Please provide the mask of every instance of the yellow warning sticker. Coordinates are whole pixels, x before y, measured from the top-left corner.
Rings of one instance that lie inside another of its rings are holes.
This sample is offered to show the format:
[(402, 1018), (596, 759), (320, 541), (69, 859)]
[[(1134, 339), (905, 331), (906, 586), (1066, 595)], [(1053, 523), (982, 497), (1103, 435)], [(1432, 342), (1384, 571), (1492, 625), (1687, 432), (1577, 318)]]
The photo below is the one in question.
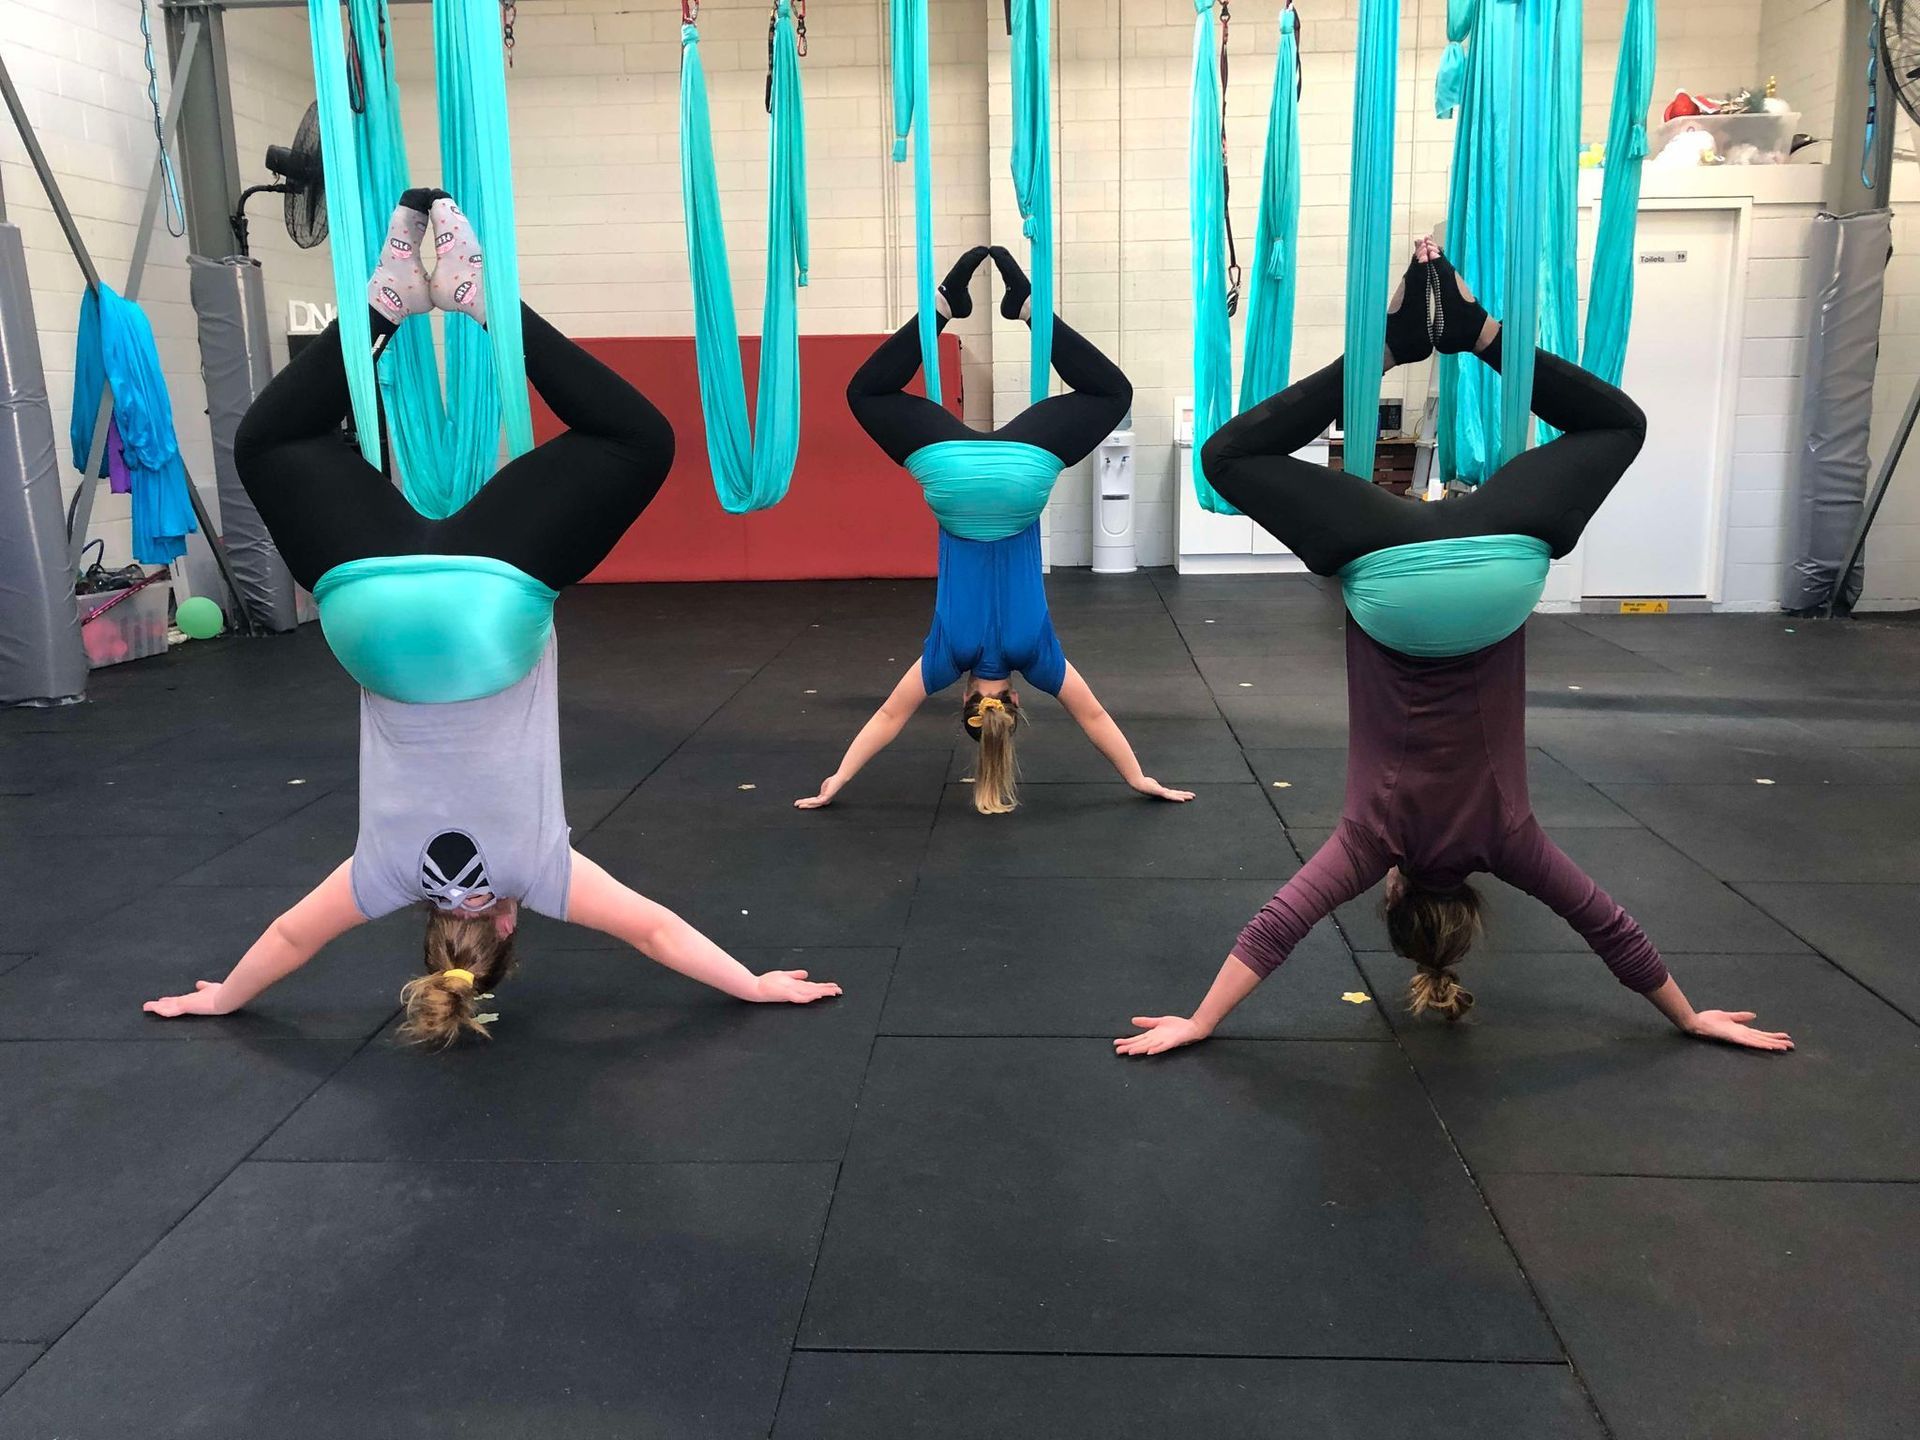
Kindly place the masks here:
[(1638, 600), (1622, 600), (1619, 604), (1619, 614), (1669, 614), (1669, 602), (1665, 599), (1640, 599)]

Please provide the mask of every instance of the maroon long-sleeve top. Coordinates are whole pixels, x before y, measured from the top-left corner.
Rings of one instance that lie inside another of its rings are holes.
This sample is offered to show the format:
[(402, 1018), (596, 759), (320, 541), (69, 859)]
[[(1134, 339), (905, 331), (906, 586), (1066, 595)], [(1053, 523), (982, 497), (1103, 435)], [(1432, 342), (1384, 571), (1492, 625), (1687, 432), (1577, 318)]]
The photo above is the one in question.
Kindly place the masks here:
[(1390, 651), (1351, 622), (1347, 627), (1349, 750), (1345, 803), (1336, 832), (1242, 931), (1233, 953), (1263, 978), (1281, 964), (1317, 921), (1378, 882), (1393, 867), (1422, 888), (1451, 890), (1477, 872), (1488, 872), (1545, 903), (1577, 931), (1625, 986), (1645, 994), (1669, 977), (1664, 962), (1637, 922), (1546, 836), (1532, 812), (1526, 776), (1524, 630), (1470, 655), (1420, 660)]

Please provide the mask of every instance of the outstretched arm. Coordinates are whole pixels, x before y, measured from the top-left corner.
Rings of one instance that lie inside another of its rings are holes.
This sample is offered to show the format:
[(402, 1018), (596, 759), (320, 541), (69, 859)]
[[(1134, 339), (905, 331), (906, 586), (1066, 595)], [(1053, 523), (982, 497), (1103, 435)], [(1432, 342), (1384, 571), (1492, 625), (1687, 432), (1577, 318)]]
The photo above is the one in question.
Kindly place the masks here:
[(1193, 792), (1168, 788), (1144, 773), (1126, 737), (1076, 669), (1069, 663), (1066, 670), (1066, 679), (1058, 694), (1059, 700), (1093, 743), (1132, 789), (1149, 796), (1170, 801), (1185, 802), (1194, 798)]
[(1284, 960), (1313, 926), (1341, 904), (1364, 892), (1385, 875), (1390, 862), (1364, 832), (1344, 822), (1245, 928), (1202, 1003), (1193, 1015), (1135, 1016), (1131, 1022), (1140, 1032), (1114, 1040), (1117, 1055), (1151, 1055), (1203, 1040)]
[(1508, 838), (1496, 875), (1547, 905), (1577, 931), (1623, 985), (1646, 997), (1677, 1029), (1691, 1036), (1767, 1051), (1792, 1050), (1788, 1034), (1752, 1029), (1753, 1012), (1694, 1011), (1641, 926), (1548, 838), (1536, 820), (1529, 820)]
[(835, 796), (872, 758), (893, 741), (927, 697), (920, 660), (915, 659), (887, 699), (857, 734), (834, 774), (826, 779), (815, 796), (795, 800), (795, 808), (816, 809), (829, 804)]
[(668, 968), (741, 1000), (762, 1003), (805, 1003), (842, 993), (838, 984), (808, 981), (808, 972), (778, 970), (755, 974), (675, 913), (642, 896), (612, 877), (604, 868), (575, 851), (572, 857), (572, 875), (568, 895), (568, 919), (618, 938)]
[(322, 883), (272, 923), (221, 982), (197, 981), (192, 994), (157, 998), (143, 1004), (143, 1011), (170, 1018), (185, 1015), (224, 1015), (241, 1008), (278, 981), (299, 968), (332, 939), (365, 921), (352, 896), (350, 859), (337, 867)]

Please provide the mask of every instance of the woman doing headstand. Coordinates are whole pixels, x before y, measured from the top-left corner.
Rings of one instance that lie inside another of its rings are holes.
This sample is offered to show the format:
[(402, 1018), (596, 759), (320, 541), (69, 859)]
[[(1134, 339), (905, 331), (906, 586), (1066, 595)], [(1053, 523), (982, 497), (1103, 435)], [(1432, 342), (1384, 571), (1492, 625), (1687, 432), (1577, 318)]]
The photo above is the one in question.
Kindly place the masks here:
[[(349, 928), (411, 905), (426, 905), (426, 974), (404, 987), (407, 1038), (445, 1046), (467, 1031), (485, 1034), (474, 1003), (509, 973), (519, 906), (611, 933), (671, 968), (744, 1000), (805, 1003), (840, 991), (794, 970), (755, 975), (669, 910), (633, 892), (572, 848), (562, 799), (553, 600), (600, 562), (657, 493), (671, 466), (675, 441), (665, 417), (622, 379), (523, 306), (527, 378), (568, 430), (504, 466), (463, 509), (441, 520), (424, 517), (341, 437), (350, 402), (337, 322), (270, 384), (244, 418), (234, 445), (241, 478), (296, 580), (315, 594), (329, 645), (360, 686), (360, 825), (354, 854), (262, 934), (223, 982), (198, 981), (195, 993), (152, 1000), (143, 1008), (158, 1015), (225, 1014), (244, 1006)], [(435, 306), (486, 323), (482, 254), (466, 219), (442, 192), (418, 190), (403, 197), (368, 293), (377, 352), (402, 322)], [(438, 262), (429, 278), (419, 252), (431, 217)]]
[[(883, 343), (849, 384), (848, 400), (856, 419), (881, 448), (918, 480), (940, 526), (935, 616), (919, 657), (852, 742), (838, 768), (814, 796), (794, 802), (802, 810), (825, 806), (900, 731), (926, 698), (963, 678), (962, 731), (981, 746), (972, 796), (980, 814), (1006, 814), (1018, 804), (1013, 740), (1022, 709), (1011, 679), (1014, 671), (1058, 699), (1129, 786), (1145, 795), (1181, 803), (1194, 797), (1145, 775), (1125, 736), (1063, 653), (1049, 616), (1041, 558), (1039, 518), (1060, 471), (1086, 457), (1128, 412), (1133, 391), (1125, 376), (1087, 340), (1055, 317), (1053, 367), (1072, 392), (1040, 400), (993, 433), (978, 433), (931, 399), (904, 393), (921, 361), (916, 317)], [(939, 325), (971, 314), (970, 281), (981, 263), (991, 254), (1006, 286), (1001, 311), (1005, 318), (1027, 318), (1031, 286), (1015, 260), (1002, 247), (977, 247), (963, 254), (939, 289)]]
[[(1408, 1007), (1457, 1019), (1473, 1004), (1452, 970), (1480, 931), (1480, 901), (1466, 877), (1484, 870), (1541, 900), (1574, 927), (1624, 985), (1645, 996), (1684, 1034), (1762, 1050), (1791, 1050), (1788, 1035), (1753, 1029), (1751, 1012), (1694, 1011), (1641, 927), (1545, 835), (1529, 804), (1525, 753), (1525, 620), (1540, 596), (1549, 558), (1565, 555), (1643, 446), (1645, 417), (1625, 394), (1544, 350), (1537, 354), (1531, 409), (1562, 435), (1511, 460), (1474, 493), (1437, 504), (1410, 503), (1369, 482), (1291, 457), (1337, 418), (1342, 402), (1341, 360), (1224, 425), (1202, 450), (1203, 471), (1219, 492), (1301, 557), (1314, 573), (1340, 577), (1352, 620), (1346, 634), (1350, 730), (1346, 797), (1338, 829), (1245, 928), (1196, 1014), (1134, 1018), (1140, 1032), (1114, 1042), (1123, 1055), (1153, 1054), (1200, 1040), (1286, 958), (1314, 924), (1385, 877), (1387, 926), (1393, 949), (1416, 964)], [(1421, 242), (1389, 324), (1386, 366), (1469, 349), (1494, 369), (1500, 365), (1500, 331), (1431, 242)], [(1403, 299), (1423, 294), (1438, 298), (1437, 315)]]

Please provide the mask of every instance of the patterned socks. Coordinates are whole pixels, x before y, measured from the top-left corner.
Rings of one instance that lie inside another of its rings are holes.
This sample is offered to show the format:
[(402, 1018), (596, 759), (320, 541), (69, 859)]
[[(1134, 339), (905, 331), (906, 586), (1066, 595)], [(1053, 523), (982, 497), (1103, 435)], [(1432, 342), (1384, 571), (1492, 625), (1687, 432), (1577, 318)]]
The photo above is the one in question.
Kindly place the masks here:
[(1437, 256), (1430, 264), (1435, 283), (1434, 290), (1437, 318), (1432, 330), (1435, 348), (1444, 354), (1467, 353), (1476, 349), (1490, 317), (1485, 309), (1472, 297), (1458, 274), (1444, 256)]
[(1416, 259), (1410, 262), (1402, 281), (1396, 307), (1387, 313), (1385, 344), (1394, 365), (1406, 365), (1426, 359), (1433, 352), (1431, 308), (1435, 284), (1431, 263)]
[(395, 327), (409, 316), (426, 313), (431, 307), (429, 279), (422, 264), (420, 248), (429, 221), (424, 209), (411, 206), (404, 201), (393, 212), (386, 241), (368, 287), (367, 297), (370, 307)]
[(429, 282), (431, 303), (442, 310), (467, 314), (483, 326), (486, 322), (485, 297), (482, 274), (484, 261), (479, 243), (470, 223), (451, 198), (443, 196), (432, 202), (430, 214), (435, 238), (436, 266)]

